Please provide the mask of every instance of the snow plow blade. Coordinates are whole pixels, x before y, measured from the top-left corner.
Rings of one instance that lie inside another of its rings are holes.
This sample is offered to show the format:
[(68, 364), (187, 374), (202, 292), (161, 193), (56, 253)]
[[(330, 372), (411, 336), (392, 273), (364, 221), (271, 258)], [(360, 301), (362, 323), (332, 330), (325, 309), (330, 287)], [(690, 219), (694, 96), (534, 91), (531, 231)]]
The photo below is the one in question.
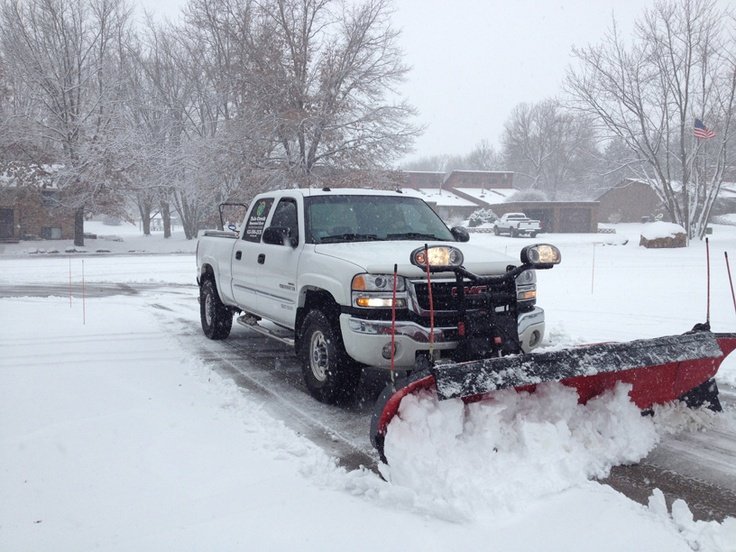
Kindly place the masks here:
[(697, 331), (680, 335), (620, 343), (602, 343), (562, 350), (435, 365), (387, 386), (377, 401), (371, 425), (371, 441), (385, 463), (383, 448), (385, 435), (390, 422), (398, 412), (401, 401), (405, 396), (425, 390), (436, 393), (439, 400), (459, 398), (467, 403), (488, 398), (495, 391), (511, 388), (532, 393), (537, 384), (555, 381), (576, 389), (580, 402), (584, 403), (621, 382), (631, 384), (630, 399), (641, 409), (679, 399), (687, 400), (685, 396), (709, 382), (714, 376), (724, 358), (736, 348), (736, 334), (717, 334), (706, 331)]

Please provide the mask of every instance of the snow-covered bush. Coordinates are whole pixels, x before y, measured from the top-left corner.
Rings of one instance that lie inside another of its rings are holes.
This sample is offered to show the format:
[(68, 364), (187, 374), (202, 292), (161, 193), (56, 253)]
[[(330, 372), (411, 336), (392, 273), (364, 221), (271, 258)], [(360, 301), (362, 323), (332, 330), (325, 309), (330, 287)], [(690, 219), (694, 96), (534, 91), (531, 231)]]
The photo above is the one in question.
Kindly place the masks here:
[(485, 223), (492, 223), (496, 221), (499, 217), (490, 209), (480, 209), (473, 212), (470, 216), (468, 220), (468, 227), (476, 227), (481, 225)]

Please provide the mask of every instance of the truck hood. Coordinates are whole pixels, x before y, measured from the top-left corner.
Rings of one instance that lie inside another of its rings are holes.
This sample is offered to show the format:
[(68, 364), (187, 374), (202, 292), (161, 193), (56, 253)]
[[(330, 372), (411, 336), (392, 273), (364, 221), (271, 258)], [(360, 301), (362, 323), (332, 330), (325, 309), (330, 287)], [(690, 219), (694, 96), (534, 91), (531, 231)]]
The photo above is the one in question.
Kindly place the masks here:
[[(397, 264), (398, 273), (403, 276), (414, 277), (421, 277), (424, 273), (421, 269), (409, 263), (410, 255), (416, 249), (424, 246), (426, 242), (422, 241), (370, 241), (360, 242), (315, 245), (315, 253), (351, 263), (368, 273), (381, 274), (391, 274)], [(464, 258), (463, 266), (470, 271), (479, 275), (499, 274), (504, 272), (509, 264), (520, 265), (519, 260), (497, 252), (486, 247), (482, 247), (468, 243), (446, 242), (429, 242), (428, 245), (449, 245), (462, 251)]]

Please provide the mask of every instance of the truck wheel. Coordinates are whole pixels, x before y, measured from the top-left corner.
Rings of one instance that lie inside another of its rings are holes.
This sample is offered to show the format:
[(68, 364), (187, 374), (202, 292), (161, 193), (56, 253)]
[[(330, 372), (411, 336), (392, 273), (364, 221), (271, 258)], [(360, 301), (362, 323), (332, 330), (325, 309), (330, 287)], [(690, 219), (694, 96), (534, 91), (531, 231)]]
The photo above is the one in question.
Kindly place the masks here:
[(306, 316), (303, 323), (298, 352), (306, 385), (311, 395), (321, 402), (332, 404), (343, 404), (348, 402), (354, 397), (361, 375), (360, 367), (345, 351), (339, 329), (320, 310), (312, 310)]
[(211, 278), (206, 278), (200, 287), (200, 312), (201, 324), (204, 334), (209, 338), (215, 340), (220, 340), (228, 337), (232, 328), (233, 312), (227, 307), (222, 302), (217, 291), (215, 283)]
[(496, 236), (498, 236), (500, 235), (500, 231), (498, 227), (499, 226), (494, 226), (493, 231)]
[(537, 235), (537, 233), (536, 232), (532, 232), (531, 234), (530, 232), (530, 236), (533, 240)]
[(518, 232), (517, 230), (512, 228), (510, 231), (510, 236), (512, 237), (516, 237), (518, 236)]

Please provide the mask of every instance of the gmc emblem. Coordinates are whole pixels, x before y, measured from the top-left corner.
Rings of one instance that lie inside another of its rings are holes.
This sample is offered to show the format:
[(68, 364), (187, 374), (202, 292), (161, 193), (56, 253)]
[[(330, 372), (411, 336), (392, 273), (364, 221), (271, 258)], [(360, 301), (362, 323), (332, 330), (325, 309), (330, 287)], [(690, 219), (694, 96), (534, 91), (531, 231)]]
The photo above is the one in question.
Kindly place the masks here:
[[(467, 295), (478, 295), (484, 293), (488, 290), (488, 285), (476, 285), (474, 286), (464, 286), (464, 293)], [(452, 297), (457, 297), (458, 291), (458, 287), (451, 287), (451, 293)]]

